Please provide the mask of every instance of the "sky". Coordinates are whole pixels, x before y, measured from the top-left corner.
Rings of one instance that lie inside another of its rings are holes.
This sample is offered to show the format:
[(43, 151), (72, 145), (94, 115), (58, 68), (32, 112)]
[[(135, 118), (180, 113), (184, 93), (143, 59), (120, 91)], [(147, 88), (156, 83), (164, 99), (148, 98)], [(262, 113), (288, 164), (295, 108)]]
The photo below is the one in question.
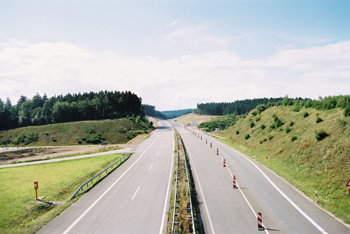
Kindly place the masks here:
[(0, 0), (0, 97), (4, 102), (8, 97), (14, 105), (22, 94), (30, 99), (36, 94), (51, 96), (70, 93), (97, 92), (101, 90), (131, 91), (141, 97), (143, 103), (153, 105), (160, 111), (191, 108), (195, 108), (197, 103), (216, 102), (228, 102), (247, 99), (268, 97), (304, 97), (316, 99), (320, 96), (350, 95), (350, 0), (326, 0), (197, 0), (62, 0), (58, 1), (48, 0)]

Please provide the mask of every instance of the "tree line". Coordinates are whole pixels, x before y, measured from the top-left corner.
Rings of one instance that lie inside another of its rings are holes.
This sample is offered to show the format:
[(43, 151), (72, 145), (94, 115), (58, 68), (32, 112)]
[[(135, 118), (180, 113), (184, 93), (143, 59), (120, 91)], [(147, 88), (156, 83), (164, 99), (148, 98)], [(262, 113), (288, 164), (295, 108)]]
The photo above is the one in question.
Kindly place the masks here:
[(316, 100), (317, 99), (303, 98), (300, 97), (296, 98), (290, 98), (287, 96), (279, 98), (269, 98), (251, 99), (241, 100), (233, 102), (209, 103), (205, 103), (197, 104), (197, 108), (194, 109), (194, 113), (202, 115), (231, 115), (229, 114), (241, 115), (246, 114), (250, 111), (254, 109), (259, 105), (263, 105), (267, 108), (270, 106), (277, 106), (281, 105), (286, 106), (295, 106), (295, 111), (302, 107), (309, 108), (314, 108), (318, 110), (327, 110), (337, 108), (342, 108), (346, 109), (350, 108), (350, 95), (341, 95), (337, 96), (320, 97)]
[(121, 118), (129, 116), (144, 116), (144, 111), (142, 107), (142, 99), (135, 94), (128, 91), (123, 92), (115, 91), (102, 91), (96, 92), (72, 94), (61, 95), (48, 98), (46, 94), (42, 96), (37, 92), (31, 100), (22, 94), (16, 105), (12, 105), (11, 101), (8, 97), (5, 102), (0, 99), (0, 130), (6, 130), (26, 126), (42, 125), (46, 124), (68, 122), (88, 120), (95, 120), (117, 118)]
[(143, 109), (145, 113), (145, 115), (156, 117), (163, 119), (167, 119), (167, 116), (161, 112), (156, 110), (155, 107), (155, 106), (150, 105), (146, 104), (142, 104)]

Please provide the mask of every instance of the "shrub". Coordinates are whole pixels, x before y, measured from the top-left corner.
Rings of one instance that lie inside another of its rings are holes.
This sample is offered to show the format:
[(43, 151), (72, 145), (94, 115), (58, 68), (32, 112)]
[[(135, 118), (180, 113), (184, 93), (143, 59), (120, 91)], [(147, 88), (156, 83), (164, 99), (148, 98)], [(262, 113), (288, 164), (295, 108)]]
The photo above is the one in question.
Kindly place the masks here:
[(270, 129), (276, 129), (283, 125), (284, 124), (276, 115), (274, 118), (274, 122), (271, 126), (270, 124)]
[(46, 132), (45, 135), (48, 136), (50, 134)]
[(236, 131), (236, 135), (238, 135), (240, 133), (237, 129)]
[(301, 111), (300, 110), (300, 106), (295, 106), (292, 110), (292, 111), (297, 112)]
[(316, 137), (317, 141), (321, 141), (322, 140), (328, 136), (330, 135), (323, 130), (318, 131), (320, 132), (314, 132), (316, 133)]
[(50, 139), (52, 140), (50, 141), (56, 142), (57, 142), (57, 141), (53, 135), (51, 135)]
[(80, 140), (78, 140), (78, 144), (82, 144), (82, 141)]
[(85, 141), (88, 143), (97, 144), (102, 142), (102, 138), (100, 134), (96, 134)]
[(292, 142), (296, 140), (298, 138), (295, 136), (294, 135), (291, 139)]
[(86, 141), (87, 140), (85, 136), (84, 138), (83, 136), (82, 141)]
[(344, 116), (350, 116), (350, 107), (347, 107), (344, 111), (343, 115), (344, 113)]
[(252, 121), (250, 124), (250, 128), (253, 128), (255, 125)]
[(259, 114), (261, 114), (266, 108), (267, 107), (263, 104), (260, 104), (256, 106), (256, 109)]
[(273, 139), (273, 137), (274, 136), (270, 135), (268, 137), (269, 140)]
[(261, 144), (267, 141), (267, 139), (265, 138), (261, 140), (260, 143)]
[(305, 118), (309, 116), (309, 113), (308, 112), (304, 112), (303, 115), (304, 119)]
[(255, 112), (254, 110), (252, 113), (253, 116), (256, 116), (257, 114), (256, 110)]
[(324, 120), (319, 117), (316, 118), (316, 123), (319, 123), (323, 121)]
[(291, 131), (291, 130), (288, 126), (285, 130), (287, 134)]
[(261, 124), (260, 127), (262, 130), (266, 128), (267, 127), (263, 124)]
[(258, 122), (262, 119), (261, 118), (260, 116), (256, 118), (256, 122)]
[(289, 124), (290, 128), (291, 127), (295, 124), (294, 123), (292, 120)]
[(251, 137), (250, 136), (248, 133), (247, 135), (245, 135), (244, 139), (247, 140)]

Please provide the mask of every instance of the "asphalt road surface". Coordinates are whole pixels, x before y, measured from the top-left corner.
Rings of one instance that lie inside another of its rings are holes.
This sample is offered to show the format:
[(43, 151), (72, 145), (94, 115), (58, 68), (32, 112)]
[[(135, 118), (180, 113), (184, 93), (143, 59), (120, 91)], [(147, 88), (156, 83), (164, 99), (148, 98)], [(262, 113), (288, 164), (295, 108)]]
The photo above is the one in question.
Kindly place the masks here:
[[(312, 233), (337, 233), (341, 234), (350, 233), (350, 229), (326, 212), (319, 208), (279, 177), (265, 167), (253, 160), (242, 155), (226, 145), (198, 131), (191, 132), (177, 124), (172, 123), (180, 133), (183, 139), (189, 155), (197, 191), (199, 195), (200, 208), (206, 233)], [(258, 232), (256, 212), (261, 212), (263, 225), (266, 229)], [(233, 189), (233, 175), (235, 175), (238, 188)], [(226, 159), (226, 167), (223, 166), (223, 159)], [(215, 150), (219, 148), (219, 156)], [(211, 141), (213, 147), (209, 146)]]
[(152, 133), (150, 137), (138, 146), (136, 153), (129, 158), (126, 162), (90, 191), (82, 196), (79, 200), (37, 232), (41, 234), (70, 233), (124, 233), (162, 233), (166, 225), (168, 207), (170, 198), (173, 161), (174, 143), (173, 130), (162, 120), (161, 124), (156, 131)]

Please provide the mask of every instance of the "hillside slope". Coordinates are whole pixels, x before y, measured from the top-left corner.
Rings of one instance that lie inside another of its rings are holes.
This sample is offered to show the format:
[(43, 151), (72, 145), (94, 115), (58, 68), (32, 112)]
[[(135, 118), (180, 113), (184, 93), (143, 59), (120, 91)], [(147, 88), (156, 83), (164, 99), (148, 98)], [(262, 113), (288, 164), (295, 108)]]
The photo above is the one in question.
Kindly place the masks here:
[(264, 164), (299, 188), (310, 197), (314, 199), (316, 190), (319, 195), (318, 200), (320, 205), (327, 209), (348, 223), (350, 223), (350, 214), (348, 211), (350, 204), (350, 197), (347, 193), (348, 189), (345, 186), (350, 177), (350, 118), (343, 115), (344, 110), (339, 108), (323, 111), (310, 108), (302, 108), (298, 111), (292, 106), (273, 106), (259, 114), (254, 109), (246, 117), (238, 119), (236, 124), (221, 132), (220, 135), (225, 136), (228, 144), (248, 155), (252, 156), (261, 163)]
[(127, 119), (122, 117), (122, 119), (87, 121), (65, 123), (51, 124), (40, 126), (36, 126), (24, 127), (0, 132), (0, 144), (6, 144), (9, 146), (52, 146), (59, 145), (98, 144), (105, 140), (109, 144), (125, 143), (139, 134), (146, 133), (150, 130), (149, 126), (144, 122), (136, 121), (132, 118)]

